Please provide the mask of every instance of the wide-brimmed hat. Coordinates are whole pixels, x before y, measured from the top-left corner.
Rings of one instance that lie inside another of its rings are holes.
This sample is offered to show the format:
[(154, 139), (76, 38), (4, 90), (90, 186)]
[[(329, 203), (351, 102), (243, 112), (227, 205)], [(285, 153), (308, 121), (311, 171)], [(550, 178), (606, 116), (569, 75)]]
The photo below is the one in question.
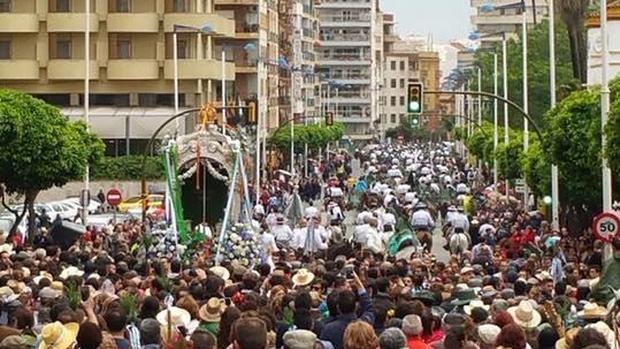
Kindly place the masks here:
[(6, 252), (10, 254), (11, 254), (13, 250), (13, 246), (10, 244), (5, 243), (5, 244), (0, 245), (0, 253)]
[[(190, 324), (191, 320), (191, 316), (189, 312), (185, 309), (174, 306), (167, 308), (157, 314), (156, 318), (159, 323), (164, 326), (168, 325), (168, 320), (170, 317), (170, 321), (173, 328), (179, 327), (181, 326), (186, 327)], [(170, 312), (170, 314), (167, 313)]]
[(463, 309), (466, 314), (471, 315), (471, 313), (472, 309), (477, 308), (482, 308), (486, 310), (487, 312), (490, 308), (490, 306), (483, 303), (483, 301), (476, 299), (472, 300), (471, 300), (469, 304), (464, 306)]
[(499, 326), (492, 324), (483, 324), (478, 327), (478, 334), (482, 344), (492, 345), (496, 342), (497, 337), (501, 331), (501, 329)]
[(202, 306), (199, 310), (199, 315), (200, 319), (206, 322), (219, 322), (221, 318), (221, 314), (223, 313), (226, 308), (226, 304), (223, 300), (213, 297), (208, 300), (208, 302)]
[(317, 338), (316, 334), (310, 331), (298, 329), (299, 330), (290, 330), (285, 333), (282, 339), (287, 348), (292, 349), (308, 349), (313, 348), (316, 342)]
[(53, 281), (53, 277), (49, 272), (45, 271), (41, 271), (38, 275), (33, 278), (33, 282), (38, 285), (39, 283), (43, 278)]
[(292, 280), (295, 286), (305, 286), (311, 283), (314, 279), (315, 275), (311, 272), (304, 268), (301, 268), (292, 278)]
[(212, 273), (221, 278), (225, 281), (229, 279), (230, 277), (230, 273), (228, 269), (224, 267), (220, 266), (214, 266), (209, 269)]
[(508, 308), (508, 311), (511, 315), (516, 324), (523, 328), (532, 328), (536, 327), (540, 324), (542, 319), (540, 313), (536, 310), (535, 310), (530, 301), (524, 300), (519, 303), (519, 306)]
[(466, 267), (461, 268), (460, 273), (461, 275), (469, 273), (474, 272), (474, 269), (473, 268), (469, 266), (464, 266)]
[(550, 280), (553, 280), (549, 272), (545, 271), (543, 271), (535, 275), (536, 279), (537, 279), (542, 282)]
[(420, 290), (422, 291), (417, 291), (412, 294), (412, 299), (415, 300), (419, 300), (423, 302), (426, 306), (430, 306), (437, 305), (437, 300), (436, 296), (432, 292), (425, 290)]
[(602, 335), (604, 336), (610, 348), (614, 347), (615, 338), (614, 331), (610, 328), (608, 324), (603, 321), (599, 321), (595, 323), (587, 325), (585, 328), (592, 328), (594, 329)]
[(457, 290), (454, 294), (454, 298), (451, 303), (452, 304), (457, 306), (461, 306), (469, 304), (472, 300), (476, 299), (476, 295), (474, 290), (470, 288), (464, 288), (466, 289), (461, 289)]
[(483, 286), (481, 290), (481, 296), (486, 298), (489, 297), (495, 297), (498, 293), (496, 289), (491, 285), (485, 285), (487, 286)]
[(606, 317), (608, 313), (607, 309), (595, 303), (586, 303), (583, 308), (583, 310), (578, 312), (577, 315), (579, 317), (587, 320), (592, 319), (601, 319)]
[(581, 327), (576, 327), (569, 329), (565, 332), (564, 336), (557, 341), (555, 345), (555, 349), (568, 349), (571, 347), (575, 337), (581, 331)]
[(0, 301), (3, 303), (10, 303), (14, 301), (18, 298), (19, 298), (19, 295), (14, 292), (11, 288), (7, 286), (2, 286), (4, 287), (0, 287)]
[(53, 289), (57, 291), (63, 292), (64, 290), (64, 286), (62, 282), (58, 281), (53, 281), (50, 286)]
[(79, 323), (69, 323), (64, 325), (60, 322), (57, 321), (44, 326), (41, 331), (41, 336), (42, 340), (38, 348), (39, 349), (68, 349), (72, 347), (76, 340), (79, 329)]
[(65, 280), (70, 277), (75, 276), (81, 277), (84, 275), (84, 271), (79, 270), (77, 267), (73, 266), (66, 267), (68, 268), (63, 269), (59, 276), (60, 279), (65, 279)]

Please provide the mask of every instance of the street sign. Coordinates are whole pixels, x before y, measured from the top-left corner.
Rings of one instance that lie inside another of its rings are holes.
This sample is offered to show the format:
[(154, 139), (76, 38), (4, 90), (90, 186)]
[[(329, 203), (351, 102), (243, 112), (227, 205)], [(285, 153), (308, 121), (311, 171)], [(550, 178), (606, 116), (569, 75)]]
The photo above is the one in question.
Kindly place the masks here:
[(525, 181), (524, 179), (516, 179), (515, 182), (515, 190), (517, 193), (524, 194), (526, 190), (526, 186)]
[(596, 216), (593, 221), (592, 228), (593, 232), (598, 239), (607, 242), (611, 242), (613, 238), (619, 235), (620, 229), (620, 215), (617, 213), (612, 211), (610, 212), (604, 212)]
[(122, 201), (122, 196), (120, 191), (116, 189), (111, 189), (107, 192), (106, 196), (106, 200), (109, 205), (114, 206), (118, 206)]

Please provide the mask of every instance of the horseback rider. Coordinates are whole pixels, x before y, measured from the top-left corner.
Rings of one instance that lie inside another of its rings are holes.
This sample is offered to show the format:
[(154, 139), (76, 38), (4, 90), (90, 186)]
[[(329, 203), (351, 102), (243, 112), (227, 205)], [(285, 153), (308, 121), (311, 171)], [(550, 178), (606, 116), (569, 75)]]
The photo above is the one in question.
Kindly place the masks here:
[(435, 223), (431, 215), (428, 210), (428, 206), (423, 202), (418, 202), (413, 208), (413, 213), (411, 219), (411, 224), (413, 228), (416, 233), (420, 231), (432, 232), (435, 226)]

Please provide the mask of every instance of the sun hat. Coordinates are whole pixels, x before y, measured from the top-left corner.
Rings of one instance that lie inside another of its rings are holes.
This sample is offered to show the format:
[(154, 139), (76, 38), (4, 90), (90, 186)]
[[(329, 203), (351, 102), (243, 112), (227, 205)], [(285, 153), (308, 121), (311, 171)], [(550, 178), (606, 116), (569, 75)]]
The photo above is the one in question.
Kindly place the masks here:
[(614, 331), (610, 328), (608, 324), (603, 321), (599, 321), (593, 324), (586, 325), (585, 328), (592, 328), (594, 329), (605, 337), (607, 341), (610, 348), (613, 348), (615, 339)]
[(225, 281), (229, 279), (230, 277), (230, 273), (228, 269), (224, 267), (220, 266), (214, 266), (209, 269), (212, 273), (221, 278)]
[(413, 299), (411, 300), (418, 300), (422, 301), (425, 305), (430, 306), (436, 305), (437, 301), (435, 295), (431, 292), (427, 290), (421, 290), (413, 293), (411, 298)]
[[(172, 319), (171, 320), (171, 324), (173, 328), (179, 327), (181, 326), (186, 327), (190, 324), (191, 320), (191, 316), (189, 312), (185, 309), (173, 306), (159, 312), (156, 316), (157, 321), (164, 326), (168, 325), (168, 318)], [(168, 316), (168, 310), (171, 313)]]
[(314, 279), (315, 275), (311, 272), (304, 268), (301, 268), (292, 278), (292, 280), (295, 286), (305, 286), (311, 283)]
[(226, 308), (226, 305), (224, 301), (215, 297), (211, 297), (199, 310), (199, 315), (200, 319), (206, 322), (219, 322), (221, 318), (221, 314), (223, 313)]
[(581, 328), (579, 327), (575, 327), (570, 329), (569, 329), (565, 332), (564, 336), (557, 341), (555, 345), (555, 349), (568, 349), (571, 347), (575, 337), (580, 332)]
[(69, 323), (64, 325), (60, 322), (57, 321), (46, 325), (41, 329), (41, 342), (38, 349), (69, 349), (75, 343), (79, 329), (79, 323)]
[(543, 271), (535, 275), (536, 279), (537, 279), (542, 282), (549, 280), (553, 280), (549, 272), (545, 271)]
[(45, 271), (41, 271), (38, 275), (33, 278), (33, 282), (38, 285), (41, 280), (42, 279), (44, 278), (49, 280), (52, 281), (53, 281), (53, 277), (49, 272)]
[(62, 294), (62, 292), (51, 288), (52, 287), (45, 287), (40, 290), (38, 294), (39, 298), (44, 299), (54, 299), (60, 297)]
[(487, 311), (490, 309), (490, 305), (485, 305), (481, 300), (476, 299), (472, 300), (471, 300), (469, 304), (464, 306), (463, 308), (464, 312), (468, 315), (472, 315), (471, 314), (472, 309), (477, 308), (482, 308)]
[(469, 304), (472, 300), (476, 299), (476, 295), (474, 290), (469, 288), (465, 288), (467, 289), (461, 289), (456, 291), (454, 295), (454, 299), (452, 300), (451, 304), (458, 306), (461, 306)]
[(466, 267), (461, 268), (460, 273), (461, 275), (469, 273), (474, 272), (474, 269), (473, 268), (469, 266), (464, 266)]
[(70, 277), (75, 276), (76, 276), (80, 277), (84, 275), (84, 271), (79, 270), (77, 267), (73, 266), (66, 267), (68, 268), (63, 269), (59, 276), (60, 279), (64, 279), (65, 280)]
[(13, 251), (13, 246), (10, 244), (6, 243), (1, 245), (0, 246), (0, 253), (6, 252), (7, 253), (11, 254)]
[(478, 334), (480, 339), (483, 344), (493, 345), (495, 342), (497, 337), (501, 331), (501, 329), (499, 326), (492, 324), (483, 324), (478, 327)]
[(585, 319), (601, 319), (606, 317), (608, 313), (607, 309), (595, 303), (588, 302), (583, 306), (583, 310), (578, 312), (577, 317)]
[(282, 338), (284, 343), (287, 348), (292, 349), (313, 349), (317, 339), (317, 335), (311, 331), (300, 329), (288, 331), (284, 334)]
[(520, 302), (518, 306), (514, 307), (508, 308), (508, 311), (512, 317), (516, 324), (523, 328), (532, 328), (536, 327), (540, 324), (542, 319), (540, 313), (533, 307), (531, 302), (525, 300)]

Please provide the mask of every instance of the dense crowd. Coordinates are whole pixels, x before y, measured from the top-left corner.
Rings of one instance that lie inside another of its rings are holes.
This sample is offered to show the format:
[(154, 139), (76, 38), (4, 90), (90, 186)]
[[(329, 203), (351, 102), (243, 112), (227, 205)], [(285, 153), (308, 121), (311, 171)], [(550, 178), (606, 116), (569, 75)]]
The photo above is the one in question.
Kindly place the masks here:
[[(498, 194), (494, 187), (485, 187), (485, 173), (455, 157), (451, 143), (427, 144), (377, 145), (358, 151), (361, 171), (354, 178), (349, 154), (333, 154), (311, 170), (306, 178), (296, 179), (282, 172), (263, 190), (254, 207), (252, 226), (260, 237), (258, 245), (249, 247), (261, 255), (260, 263), (245, 266), (235, 260), (216, 260), (208, 241), (185, 259), (174, 253), (152, 253), (154, 222), (129, 221), (99, 229), (92, 228), (70, 247), (62, 250), (43, 229), (29, 242), (17, 245), (4, 233), (0, 239), (0, 348), (78, 349), (135, 349), (184, 348), (207, 349), (458, 349), (462, 348), (561, 349), (613, 349), (618, 344), (614, 301), (609, 310), (597, 295), (601, 284), (608, 284), (603, 245), (586, 232), (553, 231), (542, 213), (525, 210), (518, 201)], [(445, 247), (432, 245), (434, 235), (444, 234), (449, 252), (443, 256), (432, 254)], [(291, 212), (297, 195), (305, 202), (301, 216)]]

